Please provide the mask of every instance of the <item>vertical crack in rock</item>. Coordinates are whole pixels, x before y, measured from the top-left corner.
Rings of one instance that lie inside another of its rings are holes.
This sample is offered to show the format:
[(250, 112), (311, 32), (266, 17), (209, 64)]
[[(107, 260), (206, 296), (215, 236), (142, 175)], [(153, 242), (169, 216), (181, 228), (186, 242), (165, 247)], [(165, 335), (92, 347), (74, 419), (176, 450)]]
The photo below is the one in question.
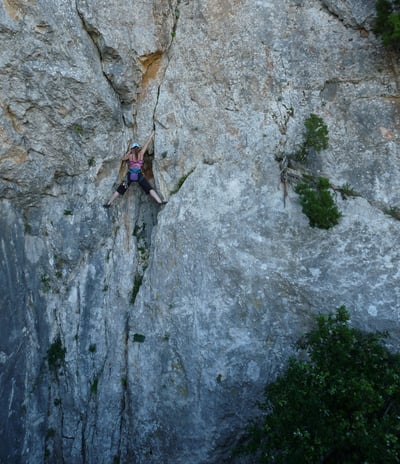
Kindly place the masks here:
[[(176, 6), (173, 12), (173, 20), (174, 18), (171, 34), (171, 40), (169, 44), (165, 53), (166, 59), (167, 61), (163, 71), (161, 79), (157, 89), (157, 95), (156, 102), (154, 107), (153, 116), (153, 122), (158, 122), (156, 123), (160, 124), (165, 130), (166, 128), (160, 121), (156, 119), (156, 114), (160, 96), (162, 83), (163, 85), (164, 78), (170, 62), (169, 55), (170, 50), (174, 42), (178, 25), (178, 21), (180, 16), (180, 8), (181, 0), (177, 0)], [(153, 128), (155, 126), (153, 123)]]
[[(140, 56), (138, 60), (141, 66), (141, 71), (142, 75), (141, 82), (141, 91), (143, 92), (150, 84), (158, 79), (155, 102), (152, 115), (153, 123), (153, 129), (155, 129), (155, 121), (162, 126), (161, 122), (156, 119), (156, 115), (161, 89), (170, 60), (169, 53), (175, 37), (178, 24), (180, 0), (177, 0), (175, 8), (171, 7), (173, 16), (173, 23), (171, 33), (171, 39), (165, 51), (159, 50), (152, 53)], [(134, 305), (136, 298), (141, 286), (143, 278), (147, 268), (151, 252), (151, 230), (157, 222), (156, 218), (153, 220), (148, 217), (148, 211), (146, 217), (138, 217), (135, 226), (133, 234), (136, 238), (137, 269), (134, 278), (132, 293), (130, 302)], [(145, 176), (149, 179), (154, 178), (152, 163), (153, 157), (146, 157), (143, 169)], [(129, 331), (129, 322), (127, 329)]]
[(181, 2), (181, 0), (177, 0), (176, 9), (175, 7), (174, 14), (174, 20), (172, 32), (172, 40), (170, 46), (171, 46), (173, 41), (175, 37), (178, 24), (178, 20), (180, 15), (180, 11), (179, 9)]
[(128, 91), (124, 92), (115, 84), (113, 80), (104, 69), (104, 65), (106, 57), (110, 57), (113, 61), (117, 61), (121, 59), (120, 55), (115, 49), (108, 47), (104, 44), (104, 40), (102, 35), (98, 29), (90, 24), (86, 19), (84, 14), (80, 11), (77, 3), (76, 10), (78, 15), (81, 20), (83, 28), (87, 32), (88, 36), (93, 43), (98, 52), (100, 65), (104, 76), (107, 81), (114, 92), (117, 96), (121, 106), (125, 103), (127, 103), (127, 95)]
[(86, 462), (86, 439), (85, 435), (87, 420), (86, 414), (85, 412), (85, 416), (81, 415), (81, 452), (82, 464), (85, 464)]
[(142, 211), (135, 224), (133, 235), (136, 239), (136, 271), (134, 277), (131, 299), (131, 304), (134, 304), (142, 283), (143, 277), (148, 266), (151, 249), (151, 233), (156, 221), (152, 221), (151, 218), (146, 216), (146, 211)]
[(122, 378), (121, 381), (123, 391), (121, 396), (119, 432), (117, 450), (117, 454), (113, 459), (120, 463), (121, 456), (123, 452), (123, 442), (124, 430), (126, 419), (126, 414), (127, 404), (129, 400), (128, 397), (128, 384), (127, 384), (129, 376), (129, 358), (128, 354), (129, 332), (129, 313), (128, 313), (125, 324), (124, 343), (124, 369), (125, 377)]

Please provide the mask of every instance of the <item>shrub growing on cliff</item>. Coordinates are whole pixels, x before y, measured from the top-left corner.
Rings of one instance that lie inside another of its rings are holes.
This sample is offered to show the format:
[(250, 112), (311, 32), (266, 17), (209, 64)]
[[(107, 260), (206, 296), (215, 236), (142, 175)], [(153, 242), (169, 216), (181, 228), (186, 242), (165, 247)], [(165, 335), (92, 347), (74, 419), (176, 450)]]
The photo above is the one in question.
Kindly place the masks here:
[(328, 179), (320, 177), (315, 186), (307, 183), (301, 183), (296, 186), (295, 190), (300, 196), (300, 202), (302, 206), (302, 209), (309, 219), (309, 222), (312, 227), (316, 227), (324, 229), (328, 229), (338, 224), (341, 214), (337, 207), (329, 190), (330, 186)]
[(265, 388), (265, 400), (260, 407), (266, 413), (261, 424), (253, 427), (251, 442), (246, 448), (246, 454), (256, 455), (258, 463), (291, 463), (295, 464), (324, 463), (391, 463), (400, 462), (400, 355), (389, 352), (383, 345), (384, 333), (366, 333), (349, 326), (349, 314), (343, 305), (334, 314), (317, 317), (317, 327), (300, 340), (298, 347), (306, 356), (306, 361), (291, 358), (284, 374)]
[(57, 337), (50, 346), (47, 351), (47, 359), (49, 368), (54, 371), (58, 369), (62, 364), (65, 360), (66, 348), (63, 347), (61, 339), (59, 335)]
[(381, 36), (382, 42), (385, 46), (392, 46), (399, 50), (400, 50), (400, 0), (377, 0), (376, 7), (377, 16), (375, 26), (375, 33)]
[(329, 140), (328, 133), (328, 129), (325, 123), (322, 118), (312, 113), (306, 120), (304, 124), (305, 126), (305, 130), (303, 134), (304, 139), (303, 142), (298, 150), (295, 155), (296, 160), (302, 162), (306, 161), (310, 150), (315, 150), (317, 153), (328, 147)]

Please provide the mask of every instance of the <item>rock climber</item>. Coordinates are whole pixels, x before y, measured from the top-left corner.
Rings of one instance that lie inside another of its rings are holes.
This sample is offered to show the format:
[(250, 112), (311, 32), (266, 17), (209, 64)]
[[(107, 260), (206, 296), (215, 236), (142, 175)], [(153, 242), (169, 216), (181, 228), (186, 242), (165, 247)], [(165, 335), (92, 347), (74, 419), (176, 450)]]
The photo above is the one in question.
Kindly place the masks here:
[(155, 134), (154, 130), (142, 148), (137, 142), (131, 144), (128, 151), (121, 159), (121, 161), (126, 161), (128, 165), (127, 179), (120, 184), (108, 202), (104, 204), (104, 208), (109, 208), (115, 199), (120, 195), (124, 195), (132, 182), (138, 182), (145, 193), (150, 195), (158, 204), (162, 205), (167, 203), (167, 201), (162, 201), (160, 197), (153, 187), (149, 183), (142, 172), (143, 161), (144, 155), (151, 141)]

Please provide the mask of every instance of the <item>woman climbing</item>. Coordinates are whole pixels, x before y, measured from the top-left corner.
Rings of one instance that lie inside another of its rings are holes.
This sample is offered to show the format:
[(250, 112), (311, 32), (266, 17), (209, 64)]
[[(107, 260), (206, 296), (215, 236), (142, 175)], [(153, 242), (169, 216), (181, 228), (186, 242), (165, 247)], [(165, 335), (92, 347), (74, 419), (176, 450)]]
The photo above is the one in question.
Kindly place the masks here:
[(150, 195), (158, 204), (166, 204), (166, 201), (162, 201), (158, 194), (146, 179), (142, 172), (143, 161), (144, 155), (151, 141), (154, 136), (155, 132), (153, 131), (146, 142), (142, 149), (138, 143), (132, 143), (129, 150), (120, 160), (128, 162), (128, 170), (127, 179), (120, 184), (112, 196), (108, 203), (104, 204), (104, 208), (109, 208), (115, 199), (120, 195), (124, 195), (132, 182), (138, 182), (145, 193)]

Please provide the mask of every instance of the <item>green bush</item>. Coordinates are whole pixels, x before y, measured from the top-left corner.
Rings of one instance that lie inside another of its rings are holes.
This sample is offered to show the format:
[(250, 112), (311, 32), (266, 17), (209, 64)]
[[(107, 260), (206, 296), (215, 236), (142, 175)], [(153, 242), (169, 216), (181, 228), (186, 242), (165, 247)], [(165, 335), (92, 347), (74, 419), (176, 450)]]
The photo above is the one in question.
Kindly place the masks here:
[(316, 150), (314, 151), (319, 152), (328, 147), (329, 142), (328, 129), (322, 118), (312, 113), (306, 120), (304, 124), (305, 126), (305, 130), (303, 133), (304, 140), (298, 151), (296, 152), (295, 156), (296, 160), (302, 162), (306, 161), (309, 153), (311, 149)]
[(51, 280), (49, 276), (43, 273), (42, 272), (41, 277), (42, 287), (43, 291), (47, 293), (48, 292), (51, 290)]
[(292, 357), (284, 374), (265, 388), (265, 400), (260, 406), (265, 415), (251, 430), (251, 437), (245, 449), (246, 453), (257, 457), (252, 462), (267, 463), (308, 464), (321, 463), (330, 464), (337, 463), (347, 464), (364, 463), (375, 464), (400, 462), (400, 356), (390, 352), (383, 344), (386, 333), (366, 333), (349, 326), (349, 314), (343, 305), (332, 315), (317, 317), (317, 327), (303, 337), (297, 345), (303, 354), (302, 360)]
[(320, 177), (316, 185), (315, 186), (305, 183), (298, 184), (295, 188), (295, 192), (299, 194), (303, 212), (309, 217), (309, 222), (312, 227), (316, 227), (324, 229), (328, 229), (338, 224), (341, 214), (337, 207), (329, 190), (330, 186), (328, 179)]
[(59, 334), (50, 346), (47, 351), (47, 357), (48, 365), (51, 370), (55, 371), (61, 366), (65, 359), (66, 349), (62, 344)]
[(133, 336), (133, 342), (143, 343), (144, 342), (146, 337), (145, 336), (141, 334), (135, 333)]
[(374, 30), (377, 35), (381, 36), (382, 42), (385, 46), (392, 46), (400, 51), (400, 0), (377, 0), (376, 7), (377, 16)]

